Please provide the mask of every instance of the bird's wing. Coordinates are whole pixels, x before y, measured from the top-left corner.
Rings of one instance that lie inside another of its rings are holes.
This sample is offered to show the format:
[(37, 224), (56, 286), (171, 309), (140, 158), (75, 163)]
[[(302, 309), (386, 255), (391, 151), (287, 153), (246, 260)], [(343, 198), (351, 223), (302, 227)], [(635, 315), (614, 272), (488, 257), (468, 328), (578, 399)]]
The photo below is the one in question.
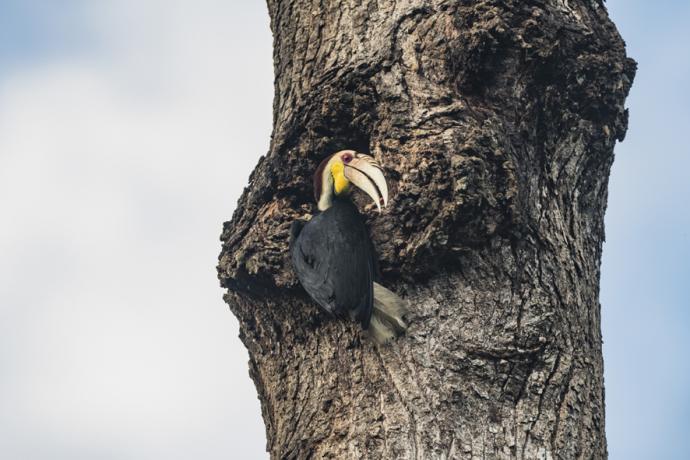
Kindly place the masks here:
[(329, 312), (338, 316), (348, 316), (360, 322), (364, 328), (368, 327), (373, 301), (373, 257), (369, 237), (365, 226), (355, 208), (349, 209), (335, 206), (313, 218), (310, 222), (306, 223), (291, 245), (291, 255), (294, 268), (303, 287), (319, 305)]
[(291, 256), (294, 269), (303, 287), (318, 304), (330, 313), (337, 314), (334, 301), (335, 295), (335, 288), (330, 277), (331, 268), (334, 258), (330, 251), (328, 238), (322, 231), (316, 232), (309, 228), (316, 222), (317, 216), (303, 227), (298, 236), (293, 239), (291, 246)]

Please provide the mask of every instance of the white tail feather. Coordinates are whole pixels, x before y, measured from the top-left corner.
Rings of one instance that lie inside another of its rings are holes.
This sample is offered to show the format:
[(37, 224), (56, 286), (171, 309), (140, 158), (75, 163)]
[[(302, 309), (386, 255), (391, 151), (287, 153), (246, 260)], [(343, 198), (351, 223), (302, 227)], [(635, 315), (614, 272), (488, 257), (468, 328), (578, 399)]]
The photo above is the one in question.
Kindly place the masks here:
[(386, 342), (402, 334), (408, 328), (403, 318), (407, 313), (407, 309), (405, 305), (405, 301), (391, 291), (375, 282), (374, 285), (374, 297), (373, 310), (369, 328), (371, 334), (375, 341), (381, 344)]

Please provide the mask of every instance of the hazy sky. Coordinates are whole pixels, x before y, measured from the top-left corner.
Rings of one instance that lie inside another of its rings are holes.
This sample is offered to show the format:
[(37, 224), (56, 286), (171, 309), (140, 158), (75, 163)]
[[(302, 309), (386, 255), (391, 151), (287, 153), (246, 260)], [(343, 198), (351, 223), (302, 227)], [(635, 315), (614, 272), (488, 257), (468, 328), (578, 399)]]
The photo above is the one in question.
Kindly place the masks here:
[(690, 257), (690, 152), (687, 139), (690, 122), (690, 3), (686, 0), (612, 0), (607, 3), (611, 15), (627, 43), (629, 55), (638, 61), (639, 69), (627, 104), (630, 109), (630, 124), (626, 140), (616, 146), (616, 158), (612, 172), (606, 221), (606, 242), (603, 255), (601, 296), (605, 360), (606, 422), (611, 459), (690, 459), (690, 444), (686, 441), (690, 430)]
[(195, 459), (264, 458), (265, 437), (256, 393), (247, 373), (247, 353), (238, 339), (237, 322), (223, 303), (215, 272), (222, 221), (228, 219), (259, 155), (267, 151), (270, 134), (272, 95), (271, 39), (264, 3), (246, 0), (242, 8), (230, 1), (113, 0), (109, 1), (0, 1), (0, 209), (3, 215), (0, 238), (0, 459)]
[[(258, 157), (267, 151), (270, 133), (272, 94), (271, 38), (264, 3), (257, 0), (0, 0), (0, 255), (0, 458), (9, 460), (96, 459), (266, 459), (264, 431), (255, 391), (247, 371), (247, 354), (237, 337), (237, 323), (222, 301), (215, 275), (221, 222), (228, 219)], [(608, 436), (611, 459), (690, 459), (686, 438), (690, 428), (689, 290), (690, 162), (685, 134), (690, 123), (690, 61), (688, 57), (690, 5), (682, 1), (615, 0), (607, 4), (640, 68), (628, 105), (631, 110), (629, 138), (617, 147), (610, 192), (603, 266), (602, 293)]]

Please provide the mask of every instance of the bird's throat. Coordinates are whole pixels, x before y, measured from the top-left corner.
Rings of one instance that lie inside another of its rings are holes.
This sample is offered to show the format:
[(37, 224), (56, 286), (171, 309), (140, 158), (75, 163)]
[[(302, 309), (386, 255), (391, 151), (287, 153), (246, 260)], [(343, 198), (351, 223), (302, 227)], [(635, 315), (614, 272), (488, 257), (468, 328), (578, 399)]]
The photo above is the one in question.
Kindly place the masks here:
[(342, 162), (334, 162), (329, 164), (323, 172), (322, 179), (322, 185), (320, 192), (318, 203), (318, 209), (323, 212), (331, 206), (334, 198), (339, 197), (344, 197), (349, 195), (350, 186), (350, 182), (345, 175), (344, 170), (344, 166)]
[(350, 183), (348, 179), (344, 176), (344, 167), (342, 163), (337, 163), (333, 165), (331, 171), (333, 176), (334, 184), (334, 191), (336, 196), (341, 196), (349, 192), (349, 187)]

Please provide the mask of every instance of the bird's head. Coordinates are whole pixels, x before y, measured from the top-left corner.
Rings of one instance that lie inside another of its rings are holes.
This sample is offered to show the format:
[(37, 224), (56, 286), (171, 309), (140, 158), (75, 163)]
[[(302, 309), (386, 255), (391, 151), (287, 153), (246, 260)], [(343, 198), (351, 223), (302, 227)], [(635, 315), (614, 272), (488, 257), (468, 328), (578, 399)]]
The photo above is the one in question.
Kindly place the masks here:
[(388, 188), (381, 168), (374, 158), (368, 155), (349, 150), (343, 150), (332, 155), (323, 160), (319, 166), (314, 176), (314, 190), (319, 210), (323, 211), (329, 208), (335, 196), (343, 196), (349, 193), (352, 184), (370, 196), (381, 213), (381, 206), (386, 206), (388, 199)]

